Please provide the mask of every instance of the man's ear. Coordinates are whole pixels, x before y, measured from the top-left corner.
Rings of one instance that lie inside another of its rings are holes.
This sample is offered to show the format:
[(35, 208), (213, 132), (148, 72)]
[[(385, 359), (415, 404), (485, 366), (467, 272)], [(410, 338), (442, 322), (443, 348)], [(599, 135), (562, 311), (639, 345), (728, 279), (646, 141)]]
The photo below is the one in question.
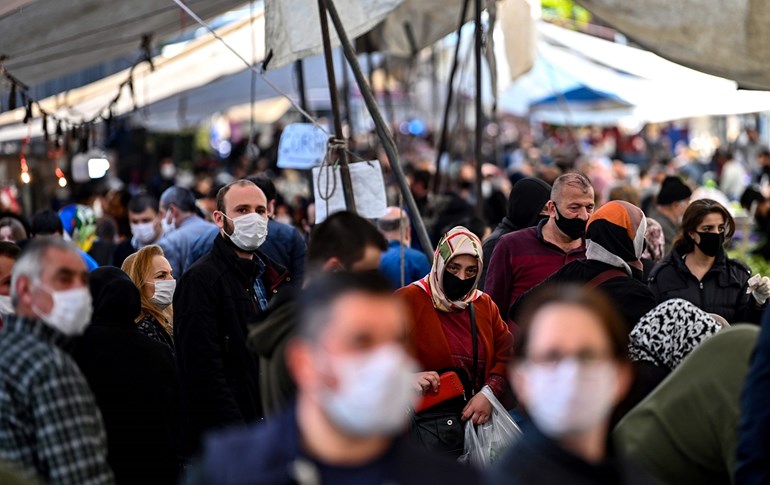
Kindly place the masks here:
[(275, 208), (276, 202), (275, 200), (271, 200), (268, 204), (267, 209), (267, 214), (268, 218), (272, 218), (274, 216), (275, 212)]
[(27, 276), (20, 276), (16, 282), (15, 288), (18, 302), (27, 306), (31, 306), (32, 300), (30, 293), (32, 288), (31, 281)]
[(225, 228), (224, 227), (224, 217), (223, 213), (218, 210), (215, 210), (212, 215), (213, 217), (213, 222), (221, 229)]

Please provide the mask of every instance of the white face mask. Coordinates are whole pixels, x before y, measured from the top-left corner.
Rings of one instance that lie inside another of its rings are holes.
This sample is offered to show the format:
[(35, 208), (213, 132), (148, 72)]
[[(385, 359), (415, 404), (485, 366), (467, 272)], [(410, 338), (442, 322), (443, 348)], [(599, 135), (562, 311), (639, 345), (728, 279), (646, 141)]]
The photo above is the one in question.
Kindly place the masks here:
[(131, 231), (134, 236), (139, 243), (144, 245), (148, 244), (152, 242), (156, 239), (155, 231), (155, 227), (154, 223), (150, 222), (149, 223), (131, 224)]
[(37, 285), (52, 296), (53, 304), (51, 311), (47, 314), (43, 312), (38, 308), (33, 307), (33, 309), (44, 322), (66, 335), (71, 336), (82, 334), (89, 324), (92, 314), (92, 297), (87, 287), (82, 287), (61, 291), (52, 291), (40, 285)]
[(575, 359), (567, 359), (553, 365), (543, 364), (527, 364), (523, 370), (528, 386), (529, 393), (527, 409), (534, 422), (543, 433), (553, 438), (577, 434), (589, 431), (600, 424), (609, 417), (614, 404), (617, 369), (612, 362), (582, 363)]
[(176, 286), (176, 280), (173, 279), (169, 280), (160, 280), (146, 283), (154, 285), (154, 293), (150, 300), (159, 308), (163, 309), (167, 308), (172, 302)]
[(255, 213), (251, 213), (232, 219), (222, 213), (222, 215), (233, 222), (234, 227), (233, 234), (228, 236), (233, 243), (239, 248), (244, 251), (253, 251), (259, 248), (264, 242), (267, 236), (268, 230), (268, 223), (267, 218)]
[(395, 344), (388, 344), (366, 354), (334, 359), (331, 365), (337, 381), (337, 389), (325, 389), (321, 395), (321, 405), (328, 418), (344, 432), (357, 436), (393, 435), (404, 429), (409, 417), (409, 408), (414, 406), (418, 397), (412, 386), (416, 365), (401, 347)]
[(170, 213), (167, 210), (165, 217), (161, 220), (162, 232), (165, 236), (166, 235), (172, 232), (176, 229), (176, 225), (173, 217), (169, 220)]
[(15, 313), (15, 310), (12, 305), (11, 298), (9, 295), (0, 295), (0, 315), (9, 315)]

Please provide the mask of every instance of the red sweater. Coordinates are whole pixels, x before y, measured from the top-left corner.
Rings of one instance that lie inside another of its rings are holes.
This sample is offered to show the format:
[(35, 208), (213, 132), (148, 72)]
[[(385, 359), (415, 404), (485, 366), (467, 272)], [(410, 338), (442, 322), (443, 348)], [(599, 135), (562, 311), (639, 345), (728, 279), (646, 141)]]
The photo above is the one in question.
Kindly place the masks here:
[(543, 239), (542, 228), (547, 221), (543, 221), (539, 226), (527, 228), (504, 235), (499, 241), (494, 250), (490, 261), (485, 284), (485, 291), (497, 305), (501, 314), (507, 315), (510, 307), (518, 297), (537, 285), (568, 263), (577, 260), (585, 259), (585, 245), (568, 252)]
[[(423, 370), (434, 371), (458, 366), (457, 360), (453, 358), (453, 349), (448, 340), (439, 316), (440, 312), (434, 308), (430, 296), (421, 288), (415, 285), (409, 285), (395, 292), (406, 302), (413, 323), (409, 335), (409, 344)], [(479, 356), (484, 358), (483, 366), (484, 370), (483, 380), (479, 378), (479, 387), (485, 383), (489, 385), (499, 398), (507, 371), (506, 367), (511, 355), (513, 339), (495, 304), (485, 293), (474, 302), (480, 347)], [(467, 309), (452, 316), (460, 316), (467, 326), (468, 342), (465, 352), (468, 356), (472, 356), (470, 325), (470, 313)]]

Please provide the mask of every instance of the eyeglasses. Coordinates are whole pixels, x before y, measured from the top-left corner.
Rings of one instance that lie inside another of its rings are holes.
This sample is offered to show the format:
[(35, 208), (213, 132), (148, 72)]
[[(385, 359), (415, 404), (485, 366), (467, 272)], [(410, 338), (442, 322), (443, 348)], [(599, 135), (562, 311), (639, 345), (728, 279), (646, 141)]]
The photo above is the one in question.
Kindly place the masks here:
[(589, 366), (609, 361), (613, 359), (611, 355), (605, 352), (596, 352), (589, 349), (585, 349), (573, 354), (566, 354), (558, 352), (550, 352), (540, 355), (530, 355), (522, 362), (526, 365), (549, 366), (555, 366), (566, 360), (574, 360), (583, 365)]

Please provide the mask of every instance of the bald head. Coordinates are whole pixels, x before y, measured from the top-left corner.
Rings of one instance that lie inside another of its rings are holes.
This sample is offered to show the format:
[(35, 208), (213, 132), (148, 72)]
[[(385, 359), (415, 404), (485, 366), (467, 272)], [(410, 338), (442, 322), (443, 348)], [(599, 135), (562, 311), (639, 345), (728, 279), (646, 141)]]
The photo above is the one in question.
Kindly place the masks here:
[(410, 225), (407, 213), (400, 208), (391, 206), (387, 208), (386, 214), (378, 220), (377, 224), (378, 228), (389, 241), (394, 240), (401, 240), (401, 232), (403, 227), (404, 239), (404, 244), (410, 245)]

